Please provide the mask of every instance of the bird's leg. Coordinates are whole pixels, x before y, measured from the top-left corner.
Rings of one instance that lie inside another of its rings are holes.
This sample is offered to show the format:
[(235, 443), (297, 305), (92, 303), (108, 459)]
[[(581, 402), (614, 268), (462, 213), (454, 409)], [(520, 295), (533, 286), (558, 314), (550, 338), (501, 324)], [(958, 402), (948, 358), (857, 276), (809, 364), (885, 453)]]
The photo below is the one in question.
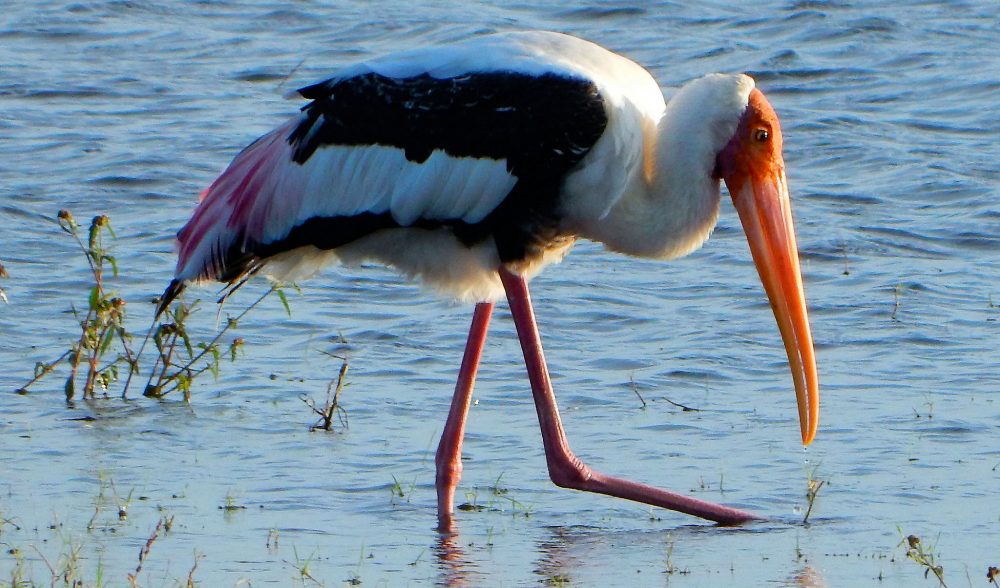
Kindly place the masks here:
[(439, 530), (451, 532), (452, 528), (452, 515), (454, 507), (454, 493), (460, 479), (462, 470), (461, 453), (467, 415), (480, 359), (487, 335), (490, 320), (494, 306), (493, 302), (484, 302), (476, 305), (458, 378), (449, 413), (436, 454), (436, 486), (438, 498), (438, 510)]
[(550, 479), (558, 486), (619, 497), (684, 513), (725, 524), (736, 524), (760, 518), (748, 512), (700, 500), (647, 485), (605, 475), (593, 470), (579, 460), (571, 451), (562, 426), (543, 352), (526, 282), (523, 277), (502, 268), (498, 272), (504, 286), (524, 356), (539, 421)]

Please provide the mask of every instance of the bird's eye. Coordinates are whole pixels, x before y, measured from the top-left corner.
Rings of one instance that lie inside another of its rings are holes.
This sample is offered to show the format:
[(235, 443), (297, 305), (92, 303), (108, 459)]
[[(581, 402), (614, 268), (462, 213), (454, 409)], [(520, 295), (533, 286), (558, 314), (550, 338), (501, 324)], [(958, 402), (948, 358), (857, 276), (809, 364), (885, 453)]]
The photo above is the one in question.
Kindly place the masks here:
[(768, 130), (763, 128), (757, 129), (754, 133), (754, 139), (759, 142), (765, 142), (769, 140), (770, 134)]

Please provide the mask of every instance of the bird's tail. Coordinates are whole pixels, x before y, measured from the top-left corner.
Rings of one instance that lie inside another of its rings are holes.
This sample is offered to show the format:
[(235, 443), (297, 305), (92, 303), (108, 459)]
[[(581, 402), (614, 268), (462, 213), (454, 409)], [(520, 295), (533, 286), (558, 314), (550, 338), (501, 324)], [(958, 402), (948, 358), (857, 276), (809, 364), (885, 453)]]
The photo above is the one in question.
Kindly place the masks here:
[(282, 163), (289, 158), (289, 146), (286, 139), (295, 120), (263, 136), (239, 153), (224, 172), (200, 195), (199, 203), (191, 218), (177, 234), (178, 259), (174, 277), (160, 298), (156, 312), (158, 318), (189, 283), (210, 280), (217, 280), (228, 283), (231, 288), (243, 278), (258, 271), (262, 264), (254, 249), (254, 243), (262, 238), (268, 211), (274, 204), (276, 177)]
[[(246, 274), (256, 260), (252, 245), (263, 238), (270, 212), (276, 205), (275, 197), (283, 163), (290, 158), (290, 148), (286, 139), (295, 120), (263, 136), (243, 150), (201, 196), (199, 205), (188, 222), (178, 233), (178, 261), (174, 279), (185, 283), (212, 279), (231, 282)], [(167, 293), (179, 292), (184, 286), (168, 287)]]
[(173, 279), (160, 297), (157, 305), (156, 312), (154, 316), (154, 323), (162, 314), (171, 303), (175, 299), (183, 292), (187, 285), (182, 281), (177, 279)]

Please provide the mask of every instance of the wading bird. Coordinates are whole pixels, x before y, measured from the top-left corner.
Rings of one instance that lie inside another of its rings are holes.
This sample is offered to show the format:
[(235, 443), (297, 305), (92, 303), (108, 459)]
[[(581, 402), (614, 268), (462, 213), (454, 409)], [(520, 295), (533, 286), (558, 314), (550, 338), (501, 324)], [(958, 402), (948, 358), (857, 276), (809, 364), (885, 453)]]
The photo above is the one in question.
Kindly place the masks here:
[(160, 312), (191, 282), (217, 279), (234, 288), (261, 270), (277, 280), (302, 279), (329, 262), (378, 261), (457, 299), (477, 302), (455, 392), (436, 457), (439, 526), (450, 529), (467, 411), (495, 300), (505, 293), (523, 352), (539, 421), (550, 478), (559, 486), (620, 497), (728, 524), (755, 519), (754, 514), (595, 472), (572, 454), (561, 424), (528, 292), (528, 280), (545, 266), (562, 259), (576, 239), (590, 239), (627, 255), (664, 259), (682, 256), (701, 246), (716, 224), (724, 180), (737, 210), (788, 354), (804, 444), (812, 442), (818, 423), (818, 381), (783, 162), (781, 128), (772, 107), (748, 76), (713, 74), (686, 83), (667, 104), (655, 79), (638, 64), (592, 43), (555, 32), (524, 32), (481, 36), (465, 42), (398, 53), (348, 67), (334, 77), (298, 91), (308, 102), (296, 117), (246, 147), (205, 192), (193, 216), (178, 234), (179, 254), (175, 277), (161, 298)]

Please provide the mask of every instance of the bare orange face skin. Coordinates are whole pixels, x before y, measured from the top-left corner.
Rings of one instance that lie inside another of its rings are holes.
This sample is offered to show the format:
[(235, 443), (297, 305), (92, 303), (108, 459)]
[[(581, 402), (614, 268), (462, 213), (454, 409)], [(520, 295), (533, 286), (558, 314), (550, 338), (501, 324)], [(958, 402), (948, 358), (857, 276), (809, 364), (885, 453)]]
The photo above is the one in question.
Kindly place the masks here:
[(753, 258), (776, 319), (787, 354), (795, 388), (803, 443), (807, 445), (815, 438), (819, 419), (819, 402), (818, 379), (813, 342), (807, 312), (782, 154), (782, 135), (777, 115), (762, 93), (755, 88), (750, 94), (748, 106), (733, 137), (717, 158), (717, 173), (726, 183), (744, 228)]

